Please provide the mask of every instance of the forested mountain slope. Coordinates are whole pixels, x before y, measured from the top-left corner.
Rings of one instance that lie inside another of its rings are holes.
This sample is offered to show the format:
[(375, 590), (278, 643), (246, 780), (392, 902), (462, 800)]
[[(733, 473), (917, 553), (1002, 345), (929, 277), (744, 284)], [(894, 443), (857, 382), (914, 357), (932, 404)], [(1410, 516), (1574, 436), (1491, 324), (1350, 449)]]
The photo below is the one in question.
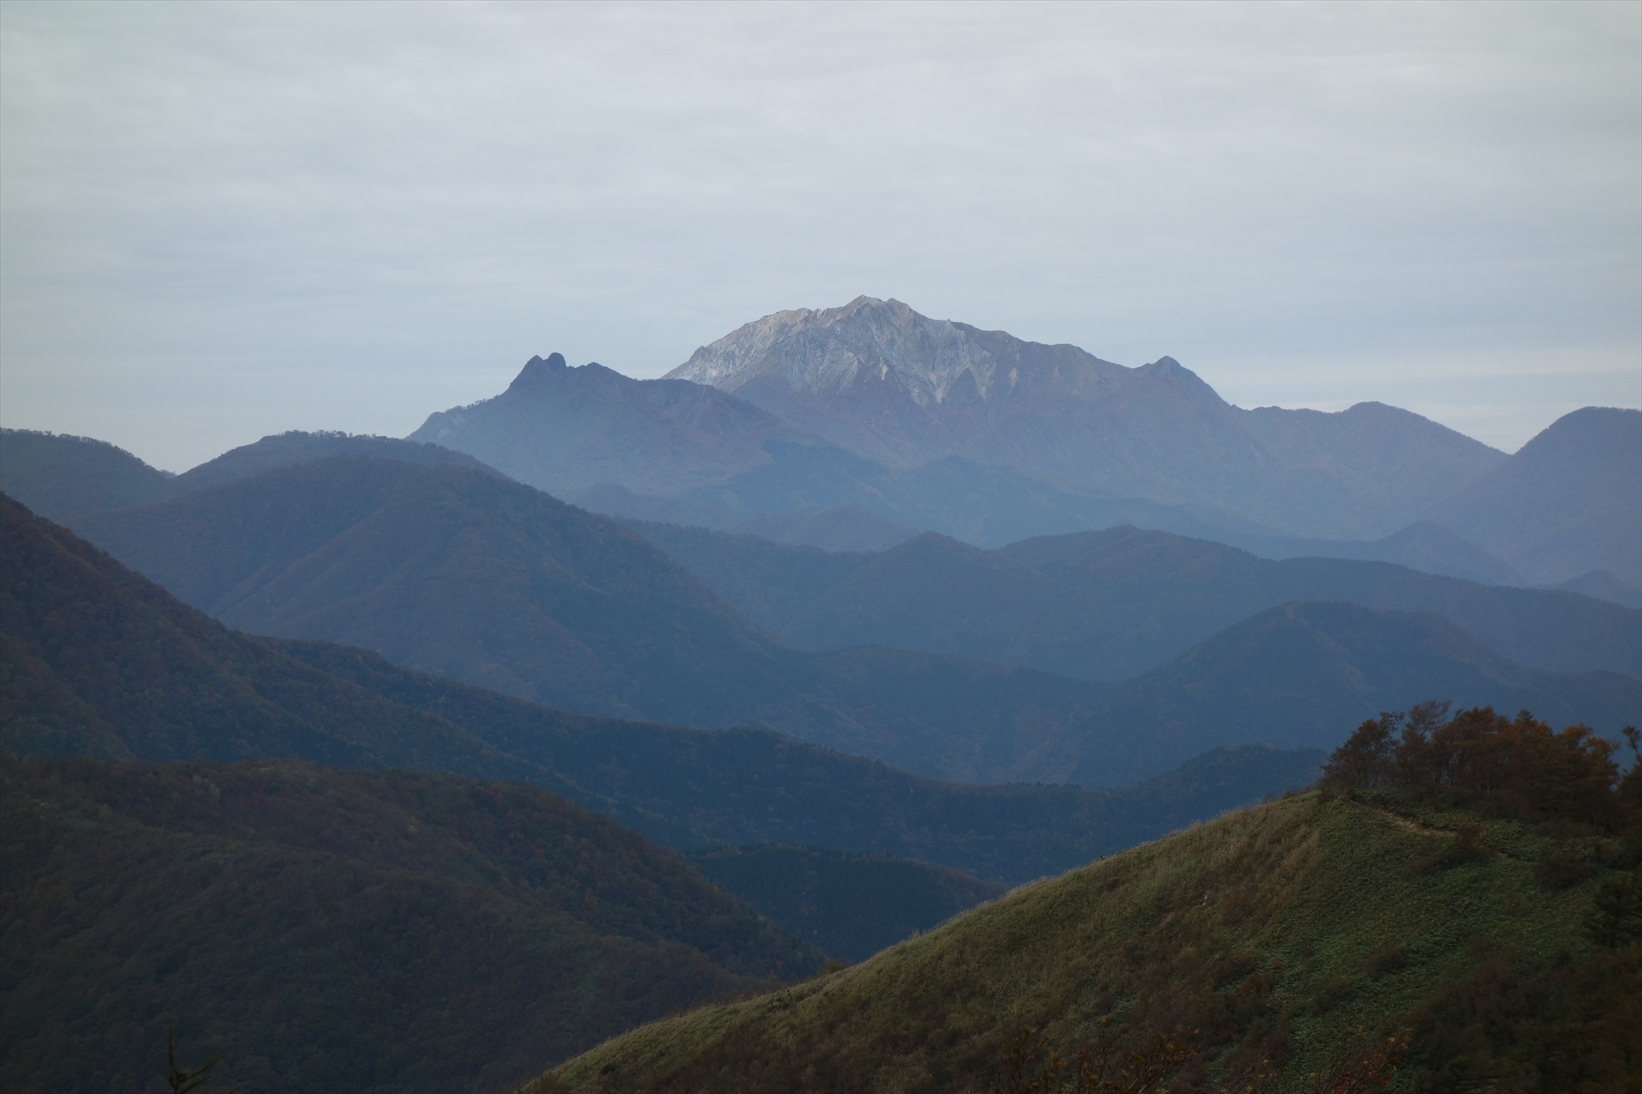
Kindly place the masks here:
[(820, 954), (783, 934), (680, 860), (616, 824), (535, 787), (423, 773), (340, 770), (287, 761), (160, 765), (79, 760), (25, 760), (0, 754), (0, 806), (5, 832), (0, 884), (7, 983), (0, 1009), (0, 1055), (11, 1090), (148, 1089), (163, 1080), (167, 1031), (175, 1028), (185, 1063), (227, 1054), (212, 1078), (266, 1091), (497, 1089), (634, 1024), (728, 993), (815, 970)]
[(206, 487), (247, 478), (272, 470), (339, 456), (385, 459), (428, 466), (453, 466), (500, 476), (499, 472), (468, 455), (435, 445), (388, 437), (330, 432), (289, 431), (284, 433), (262, 437), (259, 441), (230, 450), (177, 476), (172, 482), (171, 496), (175, 497)]
[(401, 668), (365, 651), (319, 643), (275, 641), (277, 648), (405, 706), (460, 724), (496, 747), (554, 771), (624, 822), (671, 843), (685, 833), (699, 843), (804, 845), (853, 853), (885, 853), (948, 865), (986, 879), (1015, 883), (1041, 877), (1274, 793), (1310, 785), (1324, 752), (1245, 747), (1212, 750), (1157, 778), (1113, 791), (1065, 785), (974, 785), (929, 779), (857, 756), (844, 755), (757, 729), (706, 731), (577, 716)]
[(1095, 686), (1026, 669), (942, 656), (871, 649), (816, 655), (792, 651), (759, 630), (641, 538), (618, 525), (526, 487), (472, 471), (377, 460), (334, 458), (199, 491), (159, 506), (89, 515), (76, 521), (77, 530), (187, 601), (247, 631), (364, 645), (405, 664), (581, 712), (715, 726), (762, 724), (797, 737), (944, 777), (999, 781), (1023, 751), (1093, 697)]
[(519, 772), (511, 760), (455, 725), (401, 706), (273, 650), (257, 639), (229, 630), (123, 567), (67, 530), (34, 516), (12, 499), (0, 496), (0, 688), (0, 747), (13, 753), (155, 760), (281, 756), (356, 766), (412, 766), (496, 777)]
[(795, 936), (832, 956), (851, 962), (863, 960), (886, 947), (941, 924), (953, 916), (1007, 891), (1003, 884), (982, 881), (953, 869), (885, 855), (861, 855), (826, 851), (800, 846), (767, 845), (698, 851), (689, 857), (708, 877)]
[(743, 697), (778, 688), (795, 674), (767, 638), (637, 537), (611, 522), (565, 505), (538, 491), (471, 470), (339, 457), (287, 468), (214, 487), (148, 509), (91, 515), (76, 522), (76, 530), (191, 604), (236, 627), (260, 633), (344, 642), (380, 650), (396, 660), (507, 692), (588, 712), (722, 721)]
[(170, 497), (173, 477), (112, 444), (90, 438), (8, 428), (0, 430), (0, 491), (22, 502), (41, 515), (55, 519), (98, 510), (148, 504)]
[(56, 520), (99, 511), (152, 504), (200, 489), (278, 468), (343, 454), (431, 465), (445, 464), (498, 473), (468, 455), (435, 446), (386, 437), (329, 432), (288, 431), (231, 450), (178, 476), (154, 469), (134, 456), (101, 440), (6, 428), (0, 431), (0, 489), (38, 514)]

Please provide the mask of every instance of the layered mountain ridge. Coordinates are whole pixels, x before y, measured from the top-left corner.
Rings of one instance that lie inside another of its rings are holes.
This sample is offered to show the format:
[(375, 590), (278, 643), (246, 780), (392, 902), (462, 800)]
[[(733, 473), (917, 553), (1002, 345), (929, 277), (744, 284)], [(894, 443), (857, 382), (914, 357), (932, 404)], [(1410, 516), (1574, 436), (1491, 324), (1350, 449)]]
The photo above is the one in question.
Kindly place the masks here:
[[(570, 506), (527, 486), (467, 469), (338, 456), (212, 487), (158, 505), (75, 518), (74, 529), (183, 599), (234, 626), (270, 635), (362, 645), (409, 666), (587, 714), (645, 718), (713, 728), (755, 725), (939, 778), (991, 782), (1028, 780), (1114, 786), (1157, 775), (1211, 746), (1262, 743), (1329, 748), (1358, 720), (1438, 694), (1461, 702), (1524, 706), (1612, 733), (1642, 716), (1642, 681), (1601, 671), (1601, 657), (1561, 663), (1559, 673), (1527, 668), (1489, 649), (1487, 672), (1476, 672), (1482, 641), (1445, 639), (1448, 621), (1360, 607), (1348, 616), (1297, 610), (1272, 623), (1318, 669), (1292, 704), (1262, 700), (1287, 693), (1283, 642), (1234, 643), (1182, 674), (1164, 664), (1118, 686), (963, 655), (866, 645), (815, 652), (794, 649), (763, 631), (652, 545), (616, 522)], [(1638, 613), (1563, 592), (1533, 596), (1627, 637)], [(1408, 663), (1377, 652), (1399, 644), (1427, 649), (1418, 687), (1401, 677)], [(1260, 714), (1227, 720), (1218, 710), (1248, 693)], [(1193, 692), (1191, 702), (1140, 701), (1164, 693)], [(1236, 592), (1228, 599), (1253, 611), (1261, 602)], [(977, 621), (1008, 643), (1009, 628)], [(1300, 597), (1331, 588), (1291, 584)], [(915, 558), (921, 540), (890, 554)], [(1164, 598), (1198, 594), (1181, 587)]]
[(1135, 369), (1111, 363), (1070, 345), (1045, 345), (959, 323), (925, 317), (900, 302), (861, 297), (840, 309), (783, 311), (745, 326), (697, 352), (665, 378), (713, 385), (769, 412), (785, 422), (900, 470), (952, 455), (1006, 468), (1064, 490), (1104, 497), (1137, 497), (1169, 504), (1203, 504), (1229, 508), (1291, 534), (1365, 538), (1388, 534), (1443, 497), (1502, 463), (1505, 455), (1408, 411), (1368, 402), (1336, 414), (1268, 408), (1245, 412), (1224, 402), (1203, 380), (1168, 356)]
[[(987, 548), (1027, 538), (1130, 524), (1228, 543), (1270, 558), (1317, 556), (1381, 560), (1492, 584), (1558, 584), (1602, 570), (1615, 576), (1615, 597), (1626, 604), (1642, 586), (1633, 524), (1642, 525), (1642, 471), (1626, 446), (1636, 412), (1587, 410), (1544, 443), (1511, 457), (1411, 412), (1370, 401), (1336, 412), (1231, 406), (1196, 374), (1168, 356), (1132, 369), (1068, 345), (1046, 345), (918, 313), (900, 301), (861, 297), (840, 308), (782, 311), (737, 328), (659, 380), (635, 380), (596, 364), (572, 368), (557, 354), (532, 359), (505, 393), (433, 415), (410, 437), (469, 453), (523, 482), (609, 515), (749, 532), (843, 549), (880, 548), (917, 531), (935, 531)], [(1581, 512), (1581, 532), (1564, 534), (1561, 521), (1485, 516), (1526, 490), (1534, 513)], [(1569, 459), (1542, 456), (1593, 429), (1602, 414), (1619, 417)]]
[(948, 784), (753, 728), (719, 732), (582, 716), (406, 669), (365, 650), (324, 643), (259, 639), (227, 629), (55, 524), (0, 495), (0, 750), (14, 755), (95, 757), (119, 761), (281, 759), (361, 768), (424, 771), (534, 783), (682, 850), (720, 844), (802, 844), (832, 851), (913, 856), (1011, 883), (1041, 876), (1313, 779), (1322, 753), (1250, 748), (1218, 748), (1153, 781), (1115, 792), (1068, 786), (988, 786)]

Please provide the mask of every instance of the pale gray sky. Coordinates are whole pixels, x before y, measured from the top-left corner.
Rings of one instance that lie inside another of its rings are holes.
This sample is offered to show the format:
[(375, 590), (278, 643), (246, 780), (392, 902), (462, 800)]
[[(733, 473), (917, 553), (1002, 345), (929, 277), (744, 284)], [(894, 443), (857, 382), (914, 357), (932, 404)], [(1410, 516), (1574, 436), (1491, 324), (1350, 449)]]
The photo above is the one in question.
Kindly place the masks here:
[(557, 351), (654, 377), (743, 322), (783, 308), (836, 306), (862, 293), (899, 298), (923, 313), (1083, 348), (1128, 365), (1171, 353), (1236, 404), (1339, 408), (1369, 398), (1406, 406), (1511, 451), (1564, 411), (1586, 404), (1642, 406), (1642, 4), (693, 5), (50, 3), (0, 3), (0, 423), (105, 437), (173, 471), (288, 427), (406, 434), (431, 411), (495, 394), (531, 354)]

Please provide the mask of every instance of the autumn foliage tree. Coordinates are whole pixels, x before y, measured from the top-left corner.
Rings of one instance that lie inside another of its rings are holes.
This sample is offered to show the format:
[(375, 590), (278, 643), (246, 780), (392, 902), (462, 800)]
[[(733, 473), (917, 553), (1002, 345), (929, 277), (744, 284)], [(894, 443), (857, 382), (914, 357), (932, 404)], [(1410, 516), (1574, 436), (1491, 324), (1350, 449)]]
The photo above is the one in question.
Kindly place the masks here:
[(1535, 820), (1569, 819), (1612, 831), (1624, 825), (1617, 746), (1580, 724), (1558, 731), (1524, 711), (1511, 719), (1487, 707), (1469, 708), (1449, 717), (1447, 703), (1423, 703), (1406, 713), (1386, 713), (1364, 722), (1325, 764), (1322, 787), (1335, 790), (1392, 789), (1418, 799), (1440, 801), (1487, 814)]

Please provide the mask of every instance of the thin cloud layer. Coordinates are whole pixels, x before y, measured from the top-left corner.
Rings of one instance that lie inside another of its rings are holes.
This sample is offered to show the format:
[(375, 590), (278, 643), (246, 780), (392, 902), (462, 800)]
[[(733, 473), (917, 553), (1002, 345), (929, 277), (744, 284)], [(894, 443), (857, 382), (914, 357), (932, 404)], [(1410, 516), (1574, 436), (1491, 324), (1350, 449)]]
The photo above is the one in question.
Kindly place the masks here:
[(5, 3), (0, 24), (0, 413), (6, 425), (95, 433), (178, 470), (266, 432), (299, 427), (407, 433), (430, 411), (495, 393), (531, 354), (557, 350), (641, 376), (656, 376), (739, 324), (780, 308), (835, 306), (863, 292), (1040, 341), (1068, 341), (1129, 365), (1172, 353), (1236, 403), (1339, 407), (1365, 398), (1403, 404), (1508, 449), (1579, 404), (1642, 406), (1642, 9), (1617, 5), (1089, 5), (1085, 6), (49, 5)]

